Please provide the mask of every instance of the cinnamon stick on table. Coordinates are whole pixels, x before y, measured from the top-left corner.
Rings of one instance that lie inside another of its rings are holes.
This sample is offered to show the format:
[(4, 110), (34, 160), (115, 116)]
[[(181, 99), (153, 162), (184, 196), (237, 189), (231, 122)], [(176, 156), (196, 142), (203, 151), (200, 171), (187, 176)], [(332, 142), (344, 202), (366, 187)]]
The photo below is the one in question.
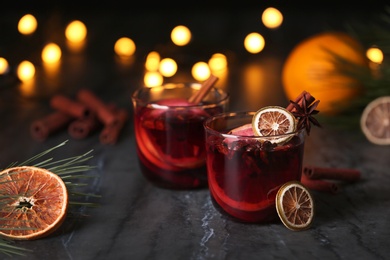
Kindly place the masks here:
[(86, 105), (79, 102), (73, 100), (65, 96), (61, 95), (56, 95), (51, 98), (50, 103), (51, 107), (64, 113), (72, 116), (76, 118), (79, 118), (87, 116), (90, 114), (90, 111)]
[(116, 119), (114, 114), (110, 109), (108, 105), (106, 104), (91, 91), (86, 89), (80, 89), (77, 95), (78, 100), (85, 104), (86, 106), (94, 112), (100, 121), (105, 125), (112, 124), (115, 120)]
[(55, 111), (40, 119), (33, 121), (30, 128), (30, 132), (33, 138), (39, 141), (43, 141), (50, 135), (66, 127), (73, 119), (73, 117), (64, 113), (59, 111)]
[(85, 138), (97, 130), (101, 125), (101, 123), (94, 114), (90, 114), (89, 116), (84, 116), (86, 117), (79, 118), (70, 123), (68, 127), (68, 132), (70, 136), (76, 139), (81, 139)]
[(99, 136), (100, 142), (103, 144), (115, 144), (118, 140), (120, 133), (126, 122), (128, 118), (128, 114), (126, 110), (124, 109), (117, 109), (115, 110), (116, 120), (111, 124), (105, 125)]
[(340, 192), (340, 185), (334, 182), (320, 179), (309, 179), (306, 175), (302, 175), (301, 178), (301, 183), (311, 190), (319, 191), (324, 192), (335, 194)]
[(321, 167), (307, 166), (303, 168), (303, 173), (307, 178), (312, 179), (328, 179), (337, 180), (341, 181), (354, 182), (360, 179), (360, 173), (359, 171), (354, 169), (338, 168), (329, 168)]

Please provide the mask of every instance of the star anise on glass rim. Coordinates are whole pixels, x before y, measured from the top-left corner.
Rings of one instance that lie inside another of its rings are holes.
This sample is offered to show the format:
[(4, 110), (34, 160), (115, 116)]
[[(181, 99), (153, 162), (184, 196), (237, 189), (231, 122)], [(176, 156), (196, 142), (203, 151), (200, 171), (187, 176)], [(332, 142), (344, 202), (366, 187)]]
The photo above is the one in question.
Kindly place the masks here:
[(302, 99), (302, 103), (301, 105), (296, 102), (290, 100), (290, 103), (294, 106), (295, 110), (291, 113), (298, 119), (298, 129), (305, 128), (306, 128), (307, 134), (310, 135), (311, 125), (312, 123), (316, 126), (321, 127), (320, 123), (312, 116), (319, 113), (320, 112), (316, 109), (320, 101), (318, 100), (313, 103), (308, 105), (305, 97)]

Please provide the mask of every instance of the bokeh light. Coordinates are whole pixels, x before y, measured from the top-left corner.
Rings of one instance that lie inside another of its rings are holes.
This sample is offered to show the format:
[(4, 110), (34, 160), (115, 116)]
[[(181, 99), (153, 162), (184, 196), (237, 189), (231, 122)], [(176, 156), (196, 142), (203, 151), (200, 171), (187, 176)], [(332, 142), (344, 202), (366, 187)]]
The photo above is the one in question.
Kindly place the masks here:
[(147, 71), (156, 71), (159, 69), (159, 65), (161, 58), (159, 53), (155, 51), (152, 51), (147, 55), (145, 63), (145, 67)]
[(19, 20), (18, 25), (18, 31), (22, 34), (27, 35), (31, 34), (36, 31), (37, 25), (37, 21), (35, 17), (31, 14), (26, 14)]
[(191, 73), (194, 79), (201, 81), (205, 80), (210, 77), (211, 73), (210, 69), (207, 63), (205, 62), (198, 62), (194, 64), (192, 68)]
[(268, 28), (272, 28), (271, 29), (279, 27), (282, 24), (283, 20), (283, 16), (279, 10), (275, 8), (272, 7), (266, 8), (262, 14), (262, 21), (264, 25)]
[(136, 50), (136, 46), (133, 40), (127, 37), (122, 37), (116, 41), (114, 46), (114, 50), (117, 55), (121, 57), (128, 57), (132, 56), (135, 52)]
[(84, 23), (78, 20), (74, 20), (68, 24), (65, 30), (65, 35), (68, 41), (77, 43), (85, 40), (87, 33), (87, 29)]
[(191, 32), (186, 26), (180, 25), (174, 28), (171, 33), (171, 39), (173, 43), (179, 46), (183, 46), (188, 44), (190, 42), (192, 35), (191, 37)]
[(0, 58), (0, 75), (7, 73), (9, 69), (9, 65), (7, 60), (5, 58), (1, 57)]
[(145, 73), (144, 78), (144, 82), (145, 86), (149, 87), (153, 87), (162, 85), (163, 81), (163, 76), (158, 72), (153, 71), (149, 71)]
[(165, 77), (170, 77), (174, 75), (177, 71), (177, 64), (173, 59), (169, 58), (165, 58), (161, 60), (159, 67), (159, 72)]
[(366, 55), (369, 60), (375, 63), (380, 64), (382, 63), (384, 57), (383, 53), (379, 48), (375, 47), (372, 47), (367, 50)]
[(261, 52), (264, 49), (265, 43), (264, 37), (258, 33), (254, 32), (249, 34), (245, 37), (244, 44), (244, 46), (247, 51), (254, 54)]
[(53, 43), (48, 43), (43, 49), (41, 55), (42, 60), (46, 63), (51, 63), (58, 62), (60, 59), (62, 55), (61, 49), (60, 48), (57, 44)]
[(17, 70), (17, 74), (18, 78), (22, 81), (27, 81), (33, 78), (35, 74), (35, 67), (30, 61), (24, 60), (18, 66)]
[(216, 72), (225, 70), (227, 67), (227, 59), (225, 55), (221, 53), (216, 53), (212, 55), (208, 62), (209, 67), (212, 72)]

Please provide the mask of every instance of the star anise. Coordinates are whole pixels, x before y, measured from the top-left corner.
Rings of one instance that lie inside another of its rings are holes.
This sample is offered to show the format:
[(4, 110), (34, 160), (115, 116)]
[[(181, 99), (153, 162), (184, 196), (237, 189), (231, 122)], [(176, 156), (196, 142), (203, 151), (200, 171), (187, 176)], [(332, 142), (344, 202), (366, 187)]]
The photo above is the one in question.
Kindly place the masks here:
[(316, 126), (321, 127), (320, 123), (312, 116), (319, 113), (320, 112), (316, 109), (320, 101), (318, 100), (313, 103), (308, 105), (305, 97), (303, 97), (301, 105), (296, 102), (290, 100), (290, 103), (293, 105), (295, 109), (292, 113), (298, 120), (298, 129), (305, 128), (306, 128), (307, 134), (310, 135), (311, 125), (312, 123)]

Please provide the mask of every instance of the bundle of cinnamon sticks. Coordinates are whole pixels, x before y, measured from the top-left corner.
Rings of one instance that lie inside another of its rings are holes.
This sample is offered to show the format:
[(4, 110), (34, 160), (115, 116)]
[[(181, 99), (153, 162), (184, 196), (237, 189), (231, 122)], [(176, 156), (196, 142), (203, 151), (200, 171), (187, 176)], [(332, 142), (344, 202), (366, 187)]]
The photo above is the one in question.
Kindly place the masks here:
[(35, 140), (42, 141), (46, 140), (50, 135), (66, 128), (70, 136), (76, 139), (84, 139), (100, 129), (99, 141), (103, 144), (113, 144), (117, 143), (120, 134), (128, 118), (128, 114), (127, 110), (118, 107), (114, 104), (106, 104), (91, 91), (87, 89), (82, 89), (77, 92), (76, 100), (63, 95), (56, 95), (51, 98), (50, 105), (55, 111), (43, 117), (32, 122), (30, 130), (32, 136)]
[(324, 192), (335, 194), (340, 192), (343, 184), (351, 183), (359, 181), (361, 175), (359, 171), (355, 169), (341, 168), (333, 168), (310, 166), (304, 166), (301, 178), (301, 183), (305, 185), (308, 189)]

